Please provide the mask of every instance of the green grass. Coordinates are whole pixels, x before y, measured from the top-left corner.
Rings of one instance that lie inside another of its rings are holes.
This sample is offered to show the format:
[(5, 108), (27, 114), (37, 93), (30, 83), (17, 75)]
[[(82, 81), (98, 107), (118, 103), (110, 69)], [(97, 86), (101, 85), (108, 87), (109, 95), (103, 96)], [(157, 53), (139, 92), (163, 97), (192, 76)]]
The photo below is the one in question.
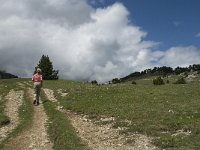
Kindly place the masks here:
[(53, 149), (58, 150), (66, 150), (64, 149), (71, 150), (79, 150), (86, 149), (84, 144), (82, 144), (81, 139), (77, 137), (76, 132), (73, 128), (70, 122), (66, 116), (66, 115), (61, 112), (60, 113), (57, 109), (56, 111), (56, 105), (49, 101), (47, 101), (44, 95), (45, 94), (42, 94), (42, 98), (44, 102), (44, 107), (47, 114), (49, 118), (48, 129), (48, 133), (52, 142), (54, 143)]
[[(52, 89), (56, 92), (59, 88), (63, 89), (69, 93), (67, 97), (62, 97), (56, 94), (57, 97), (65, 108), (78, 112), (94, 116), (113, 116), (117, 118), (117, 123), (113, 126), (125, 126), (122, 122), (126, 119), (132, 121), (132, 125), (129, 125), (127, 132), (140, 133), (156, 138), (153, 142), (157, 146), (163, 149), (199, 149), (200, 147), (200, 106), (200, 95), (199, 88), (200, 82), (197, 80), (193, 82), (183, 85), (172, 84), (177, 78), (177, 76), (169, 77), (168, 79), (171, 83), (159, 86), (153, 86), (152, 79), (148, 80), (138, 80), (136, 85), (132, 85), (131, 82), (122, 84), (97, 86), (80, 82), (66, 81), (45, 81), (45, 86)], [(171, 135), (182, 129), (185, 131), (191, 131), (191, 135), (187, 136), (183, 134), (176, 136)]]
[[(154, 86), (152, 80), (153, 78), (148, 79), (134, 80), (138, 83), (135, 85), (131, 84), (131, 81), (126, 83), (113, 85), (103, 85), (99, 86), (81, 82), (60, 80), (54, 81), (44, 81), (44, 88), (49, 88), (55, 91), (56, 97), (65, 108), (80, 113), (86, 114), (93, 118), (97, 119), (102, 116), (115, 117), (116, 121), (113, 127), (129, 127), (124, 133), (130, 132), (135, 133), (141, 133), (149, 136), (154, 137), (153, 143), (161, 149), (183, 150), (196, 150), (200, 149), (200, 93), (199, 89), (200, 85), (200, 75), (193, 81), (183, 85), (181, 84), (173, 84), (178, 78), (178, 76), (172, 76), (164, 81), (169, 80), (169, 84)], [(55, 109), (56, 105), (50, 101), (43, 103), (51, 124), (48, 125), (48, 132), (52, 141), (54, 142), (54, 149), (85, 149), (85, 147), (77, 136), (65, 114), (60, 112)], [(21, 79), (13, 80), (0, 80), (0, 91), (3, 99), (0, 102), (0, 119), (6, 120), (3, 110), (3, 106), (5, 102), (4, 96), (8, 93), (11, 88), (19, 89), (15, 84), (19, 81), (25, 81)], [(28, 121), (31, 117), (31, 102), (26, 98), (20, 112), (23, 119), (25, 114), (28, 118), (23, 120), (27, 123), (23, 124), (32, 124)], [(176, 133), (178, 130), (182, 130), (186, 132), (192, 131), (190, 135), (180, 134), (176, 136), (171, 136)], [(61, 97), (57, 92), (58, 89), (62, 89), (69, 94), (65, 97)], [(14, 132), (16, 133), (25, 128), (22, 126)], [(130, 120), (132, 124), (128, 124), (125, 120)], [(43, 99), (45, 100), (44, 94)]]

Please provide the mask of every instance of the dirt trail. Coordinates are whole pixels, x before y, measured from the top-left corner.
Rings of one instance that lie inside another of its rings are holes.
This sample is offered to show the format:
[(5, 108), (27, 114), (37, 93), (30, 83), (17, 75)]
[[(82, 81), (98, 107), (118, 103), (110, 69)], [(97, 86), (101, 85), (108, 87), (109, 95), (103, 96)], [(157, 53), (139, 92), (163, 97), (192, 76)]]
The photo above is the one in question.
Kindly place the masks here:
[[(40, 106), (34, 106), (34, 111), (33, 122), (32, 126), (23, 132), (15, 138), (11, 140), (8, 144), (5, 145), (5, 149), (8, 150), (14, 150), (12, 149), (21, 150), (25, 150), (29, 149), (36, 150), (51, 150), (53, 146), (53, 145), (50, 141), (47, 135), (46, 128), (46, 123), (48, 119), (42, 104), (38, 105)], [(31, 99), (33, 99), (33, 91), (30, 87), (28, 90), (28, 94), (29, 93)]]
[(28, 86), (31, 86), (32, 88), (32, 81), (25, 81), (22, 83)]
[[(62, 108), (64, 107), (60, 106), (58, 106), (58, 110), (64, 112), (71, 121), (71, 122), (73, 126), (76, 130), (79, 136), (83, 141), (87, 143), (89, 148), (92, 150), (153, 150), (157, 149), (155, 146), (150, 143), (151, 142), (150, 138), (147, 137), (143, 135), (137, 134), (129, 134), (131, 135), (120, 134), (120, 129), (113, 129), (111, 125), (112, 124), (102, 125), (98, 125), (94, 124), (91, 120), (87, 119), (86, 116), (82, 116), (69, 111), (63, 110)], [(45, 93), (47, 96), (47, 98), (53, 102), (57, 102), (60, 105), (55, 98), (53, 94), (53, 91), (49, 89), (44, 89)]]
[(7, 95), (5, 98), (6, 100), (5, 111), (4, 109), (6, 116), (8, 116), (10, 120), (10, 124), (1, 128), (0, 129), (0, 142), (5, 139), (10, 132), (15, 128), (16, 128), (19, 123), (18, 112), (19, 107), (22, 105), (23, 98), (24, 94), (24, 91), (20, 90), (22, 91), (17, 91), (11, 90)]

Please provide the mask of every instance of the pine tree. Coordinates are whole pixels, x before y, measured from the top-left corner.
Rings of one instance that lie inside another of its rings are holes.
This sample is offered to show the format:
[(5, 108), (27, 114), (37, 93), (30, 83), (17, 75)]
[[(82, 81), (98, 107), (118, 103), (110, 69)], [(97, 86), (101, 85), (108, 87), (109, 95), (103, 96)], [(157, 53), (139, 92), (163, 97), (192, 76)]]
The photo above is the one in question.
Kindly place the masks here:
[(40, 60), (38, 65), (37, 66), (36, 68), (35, 66), (35, 71), (36, 73), (36, 69), (39, 68), (42, 70), (43, 79), (46, 80), (57, 80), (58, 78), (58, 70), (53, 70), (53, 65), (48, 56), (42, 55), (41, 59)]

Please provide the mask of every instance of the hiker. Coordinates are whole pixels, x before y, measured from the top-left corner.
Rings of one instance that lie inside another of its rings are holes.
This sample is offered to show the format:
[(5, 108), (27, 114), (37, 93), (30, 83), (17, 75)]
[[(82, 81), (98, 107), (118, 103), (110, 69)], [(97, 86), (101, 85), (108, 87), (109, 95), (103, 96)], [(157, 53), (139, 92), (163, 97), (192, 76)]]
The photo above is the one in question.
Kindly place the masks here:
[(39, 68), (37, 68), (36, 73), (33, 75), (32, 80), (34, 88), (34, 99), (33, 104), (38, 105), (39, 105), (39, 101), (40, 93), (42, 85), (42, 81), (43, 83), (42, 78), (41, 69)]

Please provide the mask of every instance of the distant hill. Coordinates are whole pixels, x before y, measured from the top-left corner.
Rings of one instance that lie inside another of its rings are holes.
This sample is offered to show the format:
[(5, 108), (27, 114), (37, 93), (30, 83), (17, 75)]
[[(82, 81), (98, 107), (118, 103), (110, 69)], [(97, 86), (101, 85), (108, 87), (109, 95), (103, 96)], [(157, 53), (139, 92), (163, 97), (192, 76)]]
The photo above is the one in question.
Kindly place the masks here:
[(4, 71), (0, 71), (0, 79), (7, 79), (14, 78), (18, 78), (18, 76), (8, 73), (7, 73)]
[(188, 74), (186, 73), (195, 72), (199, 74), (200, 72), (200, 64), (192, 64), (194, 65), (190, 65), (187, 67), (177, 67), (174, 69), (170, 67), (162, 66), (164, 67), (155, 67), (152, 69), (147, 69), (143, 71), (139, 72), (135, 72), (128, 75), (119, 79), (117, 78), (113, 79), (112, 82), (113, 83), (117, 83), (130, 81), (142, 78), (144, 78), (152, 76), (161, 76), (165, 77), (166, 76), (175, 74), (176, 75), (183, 73)]

